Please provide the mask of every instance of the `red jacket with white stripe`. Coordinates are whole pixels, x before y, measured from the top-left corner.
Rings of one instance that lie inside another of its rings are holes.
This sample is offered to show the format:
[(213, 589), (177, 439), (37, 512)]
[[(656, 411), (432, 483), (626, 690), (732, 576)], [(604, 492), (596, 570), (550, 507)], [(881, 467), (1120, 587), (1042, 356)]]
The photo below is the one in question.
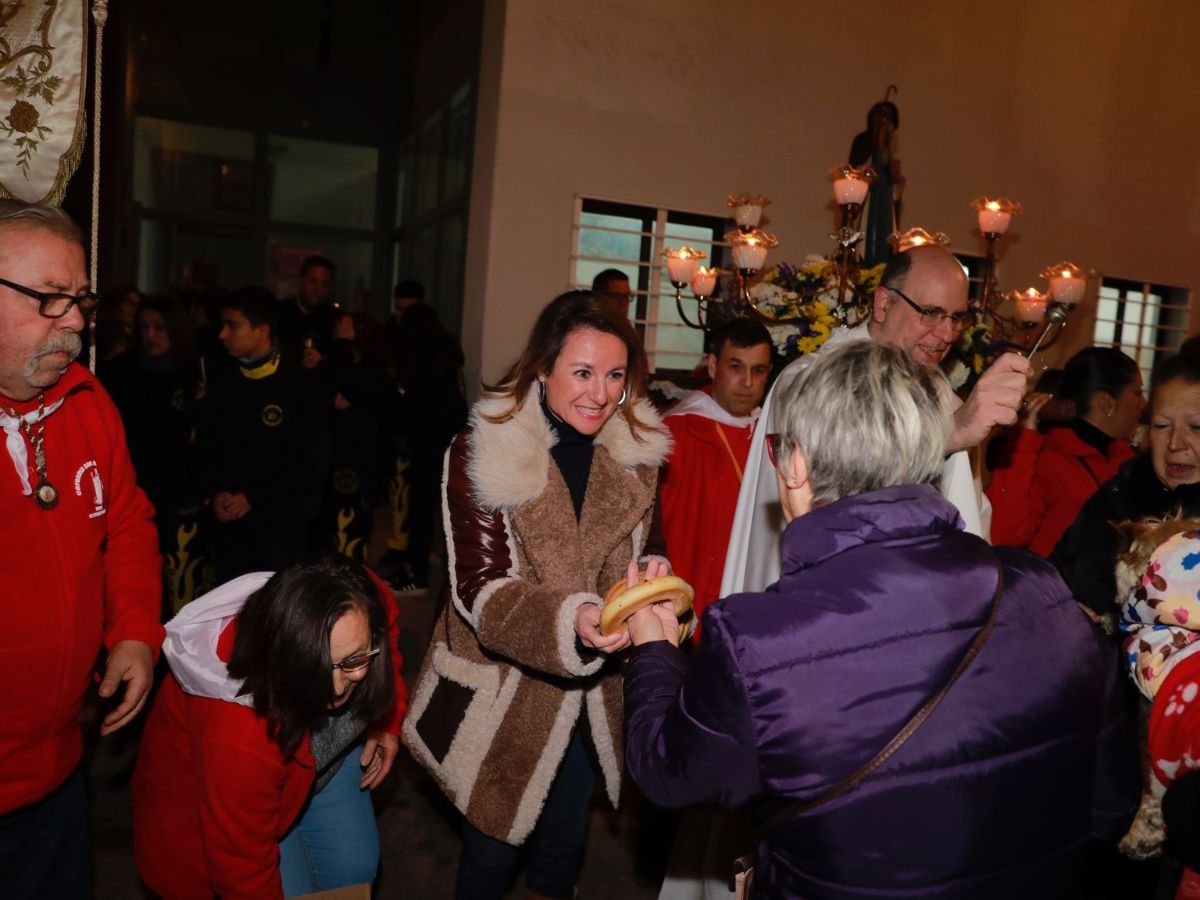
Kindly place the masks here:
[[(145, 642), (157, 656), (164, 632), (160, 624), (161, 561), (151, 505), (136, 483), (119, 414), (106, 392), (84, 367), (75, 363), (45, 395), (46, 407), (64, 397), (63, 405), (44, 419), (47, 478), (60, 494), (57, 507), (43, 511), (31, 496), (25, 495), (13, 463), (0, 440), (0, 685), (0, 815), (40, 799), (58, 787), (79, 763), (83, 746), (77, 720), (99, 650), (129, 639)], [(37, 409), (37, 400), (18, 404), (0, 395), (0, 405), (21, 415)], [(37, 485), (32, 449), (28, 445), (30, 485)]]

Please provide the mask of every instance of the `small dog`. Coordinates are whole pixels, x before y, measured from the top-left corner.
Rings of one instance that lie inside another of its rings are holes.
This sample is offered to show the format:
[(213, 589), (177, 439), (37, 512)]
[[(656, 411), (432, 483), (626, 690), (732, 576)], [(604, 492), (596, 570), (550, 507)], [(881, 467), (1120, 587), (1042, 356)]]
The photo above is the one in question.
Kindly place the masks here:
[(1150, 565), (1152, 556), (1159, 546), (1177, 534), (1191, 532), (1200, 533), (1200, 518), (1185, 517), (1178, 513), (1161, 519), (1147, 518), (1140, 521), (1124, 521), (1113, 526), (1124, 541), (1126, 549), (1118, 553), (1115, 569), (1116, 585), (1115, 602), (1120, 606), (1140, 584)]
[[(1123, 643), (1128, 671), (1144, 697), (1140, 705), (1142, 744), (1143, 794), (1135, 820), (1118, 845), (1122, 853), (1137, 860), (1160, 856), (1165, 833), (1161, 804), (1168, 782), (1192, 767), (1191, 746), (1169, 728), (1176, 719), (1168, 711), (1182, 710), (1176, 691), (1159, 699), (1158, 690), (1171, 666), (1196, 648), (1191, 646), (1200, 628), (1200, 608), (1194, 582), (1180, 584), (1177, 578), (1200, 566), (1200, 553), (1184, 545), (1193, 540), (1200, 551), (1200, 518), (1188, 518), (1178, 514), (1164, 518), (1127, 521), (1114, 526), (1126, 544), (1115, 565), (1116, 601), (1121, 611), (1122, 629), (1128, 636)], [(1200, 658), (1185, 661), (1196, 666)]]

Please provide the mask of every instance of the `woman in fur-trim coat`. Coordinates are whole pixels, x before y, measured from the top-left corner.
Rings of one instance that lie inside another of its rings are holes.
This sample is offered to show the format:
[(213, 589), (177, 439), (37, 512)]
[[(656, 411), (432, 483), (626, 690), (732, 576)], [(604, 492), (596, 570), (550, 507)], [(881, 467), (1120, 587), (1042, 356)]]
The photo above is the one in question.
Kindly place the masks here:
[(519, 845), (530, 844), (526, 881), (530, 892), (548, 897), (571, 897), (582, 856), (588, 803), (597, 774), (615, 807), (622, 769), (622, 685), (614, 654), (629, 644), (626, 630), (604, 637), (597, 630), (603, 594), (637, 561), (645, 566), (663, 547), (652, 535), (658, 469), (669, 451), (669, 434), (644, 396), (645, 358), (631, 325), (587, 291), (561, 295), (541, 313), (522, 356), (497, 386), (489, 387), (447, 452), (443, 499), (451, 598), (435, 628), (403, 734), (404, 742), (466, 817), (457, 891), (459, 897), (502, 897), (516, 864)]

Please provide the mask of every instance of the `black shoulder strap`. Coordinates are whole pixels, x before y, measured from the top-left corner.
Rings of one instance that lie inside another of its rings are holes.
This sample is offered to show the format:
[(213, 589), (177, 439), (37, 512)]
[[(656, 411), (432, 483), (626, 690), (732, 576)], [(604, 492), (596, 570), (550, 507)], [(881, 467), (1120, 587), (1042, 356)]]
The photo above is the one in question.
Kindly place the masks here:
[(780, 810), (768, 818), (755, 829), (758, 838), (782, 824), (808, 812), (854, 789), (892, 756), (924, 722), (943, 699), (949, 690), (977, 656), (993, 630), (1004, 585), (1003, 566), (996, 556), (997, 582), (991, 608), (987, 619), (944, 686), (923, 705), (887, 744), (870, 760), (842, 781), (813, 798), (799, 802)]

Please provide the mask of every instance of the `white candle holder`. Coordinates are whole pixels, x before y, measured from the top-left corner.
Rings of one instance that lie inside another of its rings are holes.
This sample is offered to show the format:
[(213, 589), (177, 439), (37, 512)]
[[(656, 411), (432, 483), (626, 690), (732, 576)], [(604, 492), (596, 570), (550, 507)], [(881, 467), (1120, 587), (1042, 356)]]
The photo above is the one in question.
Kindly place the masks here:
[(760, 194), (742, 193), (728, 196), (727, 206), (733, 209), (733, 218), (737, 229), (743, 233), (750, 233), (759, 227), (762, 220), (763, 208), (771, 203), (770, 199)]

